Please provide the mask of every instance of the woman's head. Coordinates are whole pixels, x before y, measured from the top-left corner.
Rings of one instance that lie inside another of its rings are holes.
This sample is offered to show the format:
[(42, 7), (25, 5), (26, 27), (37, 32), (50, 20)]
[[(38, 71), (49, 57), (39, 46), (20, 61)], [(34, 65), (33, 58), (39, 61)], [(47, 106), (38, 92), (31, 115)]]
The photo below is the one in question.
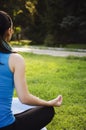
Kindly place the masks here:
[(12, 51), (12, 48), (10, 46), (7, 42), (10, 41), (11, 38), (13, 33), (13, 23), (11, 18), (6, 12), (2, 11), (0, 11), (0, 52), (9, 53), (13, 52)]
[[(8, 36), (8, 34), (10, 35), (10, 33), (12, 33), (13, 30), (12, 31), (13, 23), (12, 23), (12, 20), (11, 17), (6, 12), (3, 11), (0, 11), (0, 37), (5, 40), (6, 36)], [(11, 35), (11, 36), (13, 36)], [(10, 31), (10, 32), (9, 32)], [(7, 35), (6, 34), (7, 34)], [(10, 39), (9, 40), (10, 40)]]

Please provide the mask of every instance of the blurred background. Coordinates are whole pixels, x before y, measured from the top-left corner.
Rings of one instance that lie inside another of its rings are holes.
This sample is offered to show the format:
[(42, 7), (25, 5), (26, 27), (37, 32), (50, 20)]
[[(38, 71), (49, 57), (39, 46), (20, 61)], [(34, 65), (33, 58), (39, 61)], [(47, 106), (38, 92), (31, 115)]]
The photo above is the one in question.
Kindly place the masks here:
[(69, 47), (78, 46), (78, 48), (86, 48), (86, 5), (86, 1), (82, 0), (77, 0), (79, 1), (73, 0), (29, 0), (0, 0), (0, 10), (3, 10), (7, 12), (11, 16), (14, 23), (14, 27), (15, 33), (13, 36), (12, 40), (15, 41), (22, 41), (26, 40), (28, 41), (27, 44), (34, 45), (41, 45), (55, 47)]

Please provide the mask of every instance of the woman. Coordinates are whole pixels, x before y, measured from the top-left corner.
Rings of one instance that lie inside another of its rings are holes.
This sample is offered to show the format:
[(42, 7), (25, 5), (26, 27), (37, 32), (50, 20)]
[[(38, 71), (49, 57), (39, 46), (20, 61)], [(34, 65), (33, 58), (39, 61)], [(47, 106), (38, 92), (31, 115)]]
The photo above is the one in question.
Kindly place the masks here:
[[(24, 60), (22, 56), (14, 52), (8, 43), (11, 39), (13, 32), (13, 25), (12, 20), (9, 15), (5, 12), (4, 11), (0, 11), (0, 130), (16, 130), (20, 129), (29, 130), (39, 130), (45, 126), (53, 119), (54, 115), (54, 108), (52, 107), (59, 107), (62, 103), (62, 96), (60, 95), (54, 99), (49, 101), (46, 101), (39, 98), (31, 94), (28, 90), (28, 89), (25, 77), (25, 65)], [(15, 87), (19, 99), (23, 104), (32, 105), (36, 105), (37, 107), (26, 111), (16, 115), (13, 115), (12, 110), (11, 112), (11, 107), (13, 95), (14, 87)]]

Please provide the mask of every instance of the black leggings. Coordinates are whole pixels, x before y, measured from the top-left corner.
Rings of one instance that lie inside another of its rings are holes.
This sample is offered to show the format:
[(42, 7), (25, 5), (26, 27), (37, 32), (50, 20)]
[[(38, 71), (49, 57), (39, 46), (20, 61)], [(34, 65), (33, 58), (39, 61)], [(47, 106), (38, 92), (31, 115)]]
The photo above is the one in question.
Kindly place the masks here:
[(39, 130), (46, 126), (52, 119), (54, 116), (54, 108), (52, 107), (48, 107), (38, 106), (38, 107), (27, 110), (19, 114), (16, 114), (15, 116), (16, 120), (13, 124), (6, 127), (0, 128), (0, 130), (21, 130), (19, 129), (24, 130)]

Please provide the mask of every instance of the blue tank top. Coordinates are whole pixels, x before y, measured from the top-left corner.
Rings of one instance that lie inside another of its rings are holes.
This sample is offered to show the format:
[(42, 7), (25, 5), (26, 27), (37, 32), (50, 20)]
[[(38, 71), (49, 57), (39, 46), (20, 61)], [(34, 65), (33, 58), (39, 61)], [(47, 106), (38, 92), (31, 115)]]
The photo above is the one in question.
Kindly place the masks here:
[(15, 121), (15, 118), (13, 114), (12, 115), (11, 106), (13, 93), (14, 89), (13, 74), (10, 69), (9, 66), (8, 61), (9, 63), (9, 58), (10, 54), (2, 53), (0, 51), (0, 128), (7, 126), (11, 124)]

